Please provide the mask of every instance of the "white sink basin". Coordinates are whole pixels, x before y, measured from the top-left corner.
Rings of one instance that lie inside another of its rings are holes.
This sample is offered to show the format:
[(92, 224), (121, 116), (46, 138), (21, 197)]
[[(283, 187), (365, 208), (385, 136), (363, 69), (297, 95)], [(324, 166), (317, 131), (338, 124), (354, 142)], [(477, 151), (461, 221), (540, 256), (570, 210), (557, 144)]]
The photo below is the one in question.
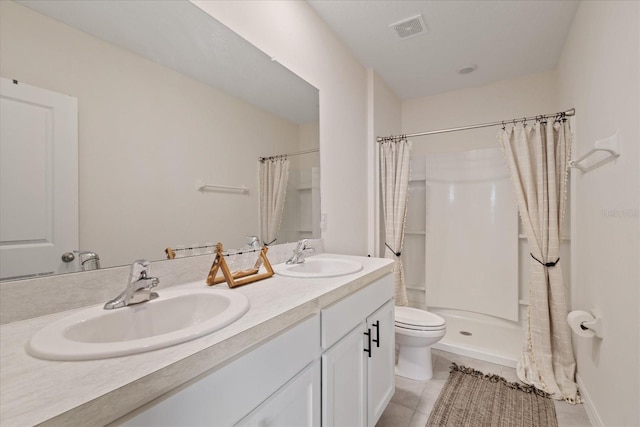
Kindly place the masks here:
[(27, 344), (27, 352), (33, 356), (51, 360), (88, 360), (135, 354), (169, 346), (197, 338), (220, 329), (232, 323), (244, 315), (249, 309), (250, 305), (246, 296), (230, 289), (198, 289), (161, 290), (157, 299), (136, 305), (110, 310), (104, 310), (102, 305), (86, 309), (59, 320), (45, 327), (35, 334)]
[(321, 278), (341, 276), (355, 273), (363, 270), (363, 265), (356, 261), (346, 259), (328, 258), (315, 258), (311, 257), (306, 259), (304, 263), (288, 265), (284, 264), (276, 266), (275, 270), (276, 274), (289, 277), (306, 278)]

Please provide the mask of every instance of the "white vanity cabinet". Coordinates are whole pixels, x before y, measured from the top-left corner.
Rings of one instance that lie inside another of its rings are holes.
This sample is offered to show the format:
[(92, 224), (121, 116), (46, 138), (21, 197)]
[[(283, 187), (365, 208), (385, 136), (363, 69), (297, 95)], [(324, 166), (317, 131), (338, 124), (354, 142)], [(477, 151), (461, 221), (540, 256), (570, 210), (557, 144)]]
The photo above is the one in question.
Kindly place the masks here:
[(324, 350), (322, 357), (322, 424), (327, 427), (338, 426), (375, 426), (385, 408), (393, 395), (395, 387), (394, 365), (395, 351), (394, 326), (393, 277), (388, 275), (359, 292), (340, 301), (322, 311), (322, 346)]
[(116, 425), (137, 426), (232, 426), (315, 427), (374, 426), (391, 398), (395, 388), (394, 361), (395, 355), (394, 328), (393, 279), (389, 274), (325, 308), (223, 366), (209, 371), (115, 422)]
[(246, 354), (220, 368), (204, 374), (189, 383), (146, 405), (114, 424), (129, 426), (219, 426), (246, 425), (275, 426), (293, 425), (299, 427), (320, 425), (320, 375), (319, 366), (320, 348), (319, 343), (320, 321), (317, 313)]

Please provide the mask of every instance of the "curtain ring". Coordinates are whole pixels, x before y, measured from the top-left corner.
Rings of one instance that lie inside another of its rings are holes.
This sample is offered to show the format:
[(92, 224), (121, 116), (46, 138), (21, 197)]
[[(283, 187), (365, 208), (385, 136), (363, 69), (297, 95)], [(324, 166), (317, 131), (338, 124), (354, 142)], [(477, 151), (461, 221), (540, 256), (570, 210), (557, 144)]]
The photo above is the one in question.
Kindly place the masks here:
[(504, 121), (502, 121), (502, 130), (505, 131), (506, 131), (506, 125)]

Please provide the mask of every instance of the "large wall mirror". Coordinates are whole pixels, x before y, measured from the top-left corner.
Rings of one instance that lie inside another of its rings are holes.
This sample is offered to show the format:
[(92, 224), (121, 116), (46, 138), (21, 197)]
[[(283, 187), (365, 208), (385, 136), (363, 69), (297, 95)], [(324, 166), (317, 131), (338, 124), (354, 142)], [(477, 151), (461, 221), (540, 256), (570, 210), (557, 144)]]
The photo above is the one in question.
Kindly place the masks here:
[[(20, 269), (11, 272), (3, 258), (0, 281), (80, 270), (80, 257), (66, 263), (61, 261), (63, 252), (88, 251), (98, 254), (102, 268), (129, 264), (135, 259), (165, 260), (165, 247), (191, 247), (221, 241), (230, 249), (244, 246), (248, 235), (261, 236), (259, 173), (259, 158), (289, 154), (289, 176), (282, 223), (276, 244), (320, 235), (318, 91), (187, 0), (91, 1), (0, 1), (0, 77), (77, 99), (77, 220), (78, 246), (61, 248), (56, 254), (55, 268), (39, 268), (37, 257), (22, 259)], [(2, 175), (3, 184), (20, 203), (30, 190), (20, 187), (20, 182), (36, 182), (31, 171), (35, 166), (27, 152), (13, 169), (24, 172), (21, 179)], [(0, 252), (23, 244), (6, 237), (20, 226), (4, 227)], [(22, 215), (2, 212), (6, 223), (19, 224)], [(8, 122), (3, 114), (3, 144), (7, 143)]]

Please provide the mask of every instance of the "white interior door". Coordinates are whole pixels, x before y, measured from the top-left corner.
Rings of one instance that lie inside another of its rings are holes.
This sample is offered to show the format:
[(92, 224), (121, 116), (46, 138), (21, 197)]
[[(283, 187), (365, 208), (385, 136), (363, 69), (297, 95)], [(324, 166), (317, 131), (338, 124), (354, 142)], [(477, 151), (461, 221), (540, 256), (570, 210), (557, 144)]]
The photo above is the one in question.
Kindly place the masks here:
[(73, 265), (62, 261), (61, 254), (78, 248), (78, 172), (77, 99), (72, 97), (7, 79), (1, 77), (0, 82), (0, 279), (8, 279), (74, 271)]

